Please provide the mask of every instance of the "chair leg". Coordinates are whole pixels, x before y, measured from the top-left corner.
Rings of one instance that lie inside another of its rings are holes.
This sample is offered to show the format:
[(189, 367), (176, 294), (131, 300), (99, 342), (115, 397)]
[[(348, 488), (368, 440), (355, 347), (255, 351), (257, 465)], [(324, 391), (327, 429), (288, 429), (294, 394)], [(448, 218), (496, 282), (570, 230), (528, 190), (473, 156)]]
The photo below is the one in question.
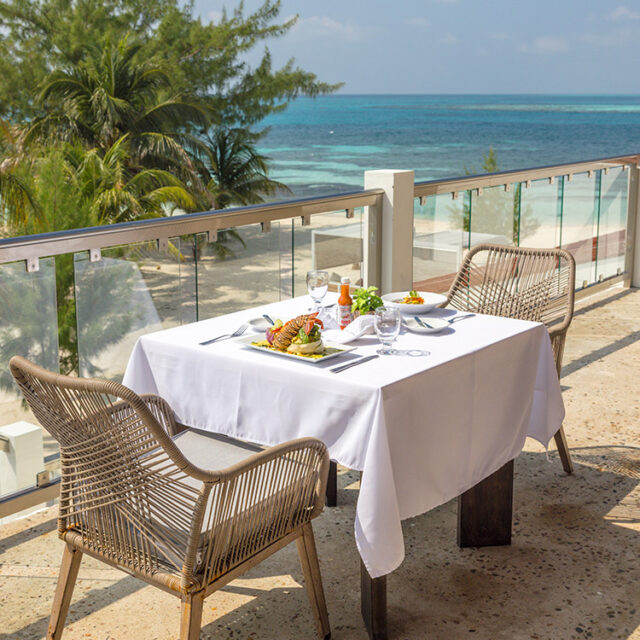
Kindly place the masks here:
[(302, 535), (296, 539), (306, 588), (320, 637), (326, 640), (331, 639), (331, 633), (318, 560), (313, 532), (311, 524), (307, 522), (302, 529)]
[(65, 621), (71, 600), (76, 580), (82, 557), (82, 552), (66, 544), (64, 550), (50, 619), (47, 634), (47, 640), (59, 640), (62, 636)]
[(197, 593), (183, 596), (181, 606), (180, 640), (199, 640), (201, 627), (203, 606), (203, 598), (201, 594)]
[(337, 462), (333, 461), (330, 461), (330, 465), (326, 490), (326, 506), (331, 507), (337, 507)]
[(555, 441), (564, 471), (568, 474), (573, 474), (574, 469), (563, 428), (562, 425), (554, 436)]

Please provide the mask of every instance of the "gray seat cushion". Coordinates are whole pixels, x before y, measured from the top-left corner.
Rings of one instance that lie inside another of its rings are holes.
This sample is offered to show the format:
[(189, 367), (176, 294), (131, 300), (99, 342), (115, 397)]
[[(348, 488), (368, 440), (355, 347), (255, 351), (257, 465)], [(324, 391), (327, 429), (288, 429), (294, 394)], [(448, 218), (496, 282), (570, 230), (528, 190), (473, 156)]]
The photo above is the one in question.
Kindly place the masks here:
[(204, 470), (220, 470), (235, 464), (263, 450), (261, 447), (222, 435), (191, 428), (173, 436), (174, 442), (181, 452), (191, 463)]

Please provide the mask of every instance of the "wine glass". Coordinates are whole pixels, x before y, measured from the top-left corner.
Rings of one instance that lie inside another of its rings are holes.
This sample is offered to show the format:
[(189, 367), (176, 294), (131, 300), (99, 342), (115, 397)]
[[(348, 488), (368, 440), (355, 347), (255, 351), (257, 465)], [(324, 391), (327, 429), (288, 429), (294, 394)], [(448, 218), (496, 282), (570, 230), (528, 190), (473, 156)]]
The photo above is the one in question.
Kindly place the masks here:
[(320, 312), (320, 303), (325, 296), (328, 290), (329, 280), (329, 275), (327, 271), (319, 270), (312, 270), (307, 273), (306, 281), (309, 294), (314, 303), (313, 312)]
[(401, 315), (397, 308), (393, 307), (380, 307), (375, 310), (374, 323), (375, 331), (382, 345), (381, 349), (376, 352), (381, 355), (390, 355), (396, 352), (391, 346), (399, 334), (401, 325)]

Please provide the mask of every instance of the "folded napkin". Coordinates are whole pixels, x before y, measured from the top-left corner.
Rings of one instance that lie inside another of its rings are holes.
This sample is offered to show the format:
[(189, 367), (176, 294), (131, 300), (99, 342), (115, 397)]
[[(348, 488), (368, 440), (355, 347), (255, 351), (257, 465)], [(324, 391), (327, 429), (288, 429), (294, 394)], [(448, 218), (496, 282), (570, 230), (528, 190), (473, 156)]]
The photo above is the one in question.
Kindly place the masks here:
[(362, 315), (357, 318), (348, 325), (344, 330), (336, 329), (327, 329), (322, 334), (324, 340), (340, 344), (344, 344), (360, 338), (364, 334), (374, 332), (374, 315)]

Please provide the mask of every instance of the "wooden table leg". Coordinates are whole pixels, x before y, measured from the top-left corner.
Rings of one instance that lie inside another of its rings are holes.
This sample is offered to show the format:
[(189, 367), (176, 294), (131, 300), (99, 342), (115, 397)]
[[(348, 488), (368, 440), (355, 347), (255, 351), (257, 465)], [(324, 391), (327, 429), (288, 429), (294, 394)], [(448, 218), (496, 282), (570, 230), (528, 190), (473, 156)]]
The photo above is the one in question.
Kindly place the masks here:
[(513, 489), (513, 474), (514, 464), (512, 459), (496, 472), (458, 497), (458, 521), (457, 538), (459, 547), (473, 547), (509, 545), (511, 541)]
[(337, 464), (333, 459), (330, 463), (329, 471), (326, 489), (326, 505), (329, 507), (333, 507), (337, 506)]
[(361, 560), (361, 611), (370, 640), (387, 640), (388, 636), (387, 627), (387, 607), (386, 576), (375, 578), (371, 578), (363, 562)]

